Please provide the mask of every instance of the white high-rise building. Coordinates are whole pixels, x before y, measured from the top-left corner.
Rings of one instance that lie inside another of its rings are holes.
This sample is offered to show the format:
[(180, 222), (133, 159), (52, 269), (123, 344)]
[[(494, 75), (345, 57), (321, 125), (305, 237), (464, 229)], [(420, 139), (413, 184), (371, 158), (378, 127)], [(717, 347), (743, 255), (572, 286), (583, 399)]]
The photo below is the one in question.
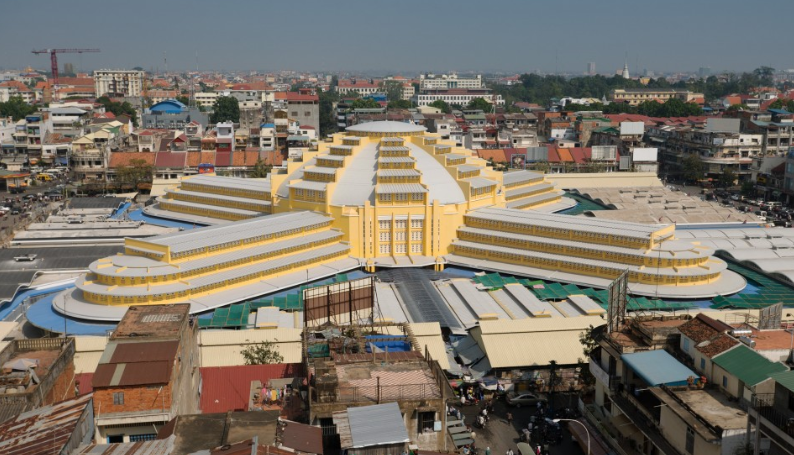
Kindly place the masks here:
[(143, 88), (144, 71), (134, 70), (98, 70), (94, 72), (94, 79), (96, 94), (98, 96), (102, 96), (109, 93), (116, 94), (127, 97), (136, 97), (141, 96)]

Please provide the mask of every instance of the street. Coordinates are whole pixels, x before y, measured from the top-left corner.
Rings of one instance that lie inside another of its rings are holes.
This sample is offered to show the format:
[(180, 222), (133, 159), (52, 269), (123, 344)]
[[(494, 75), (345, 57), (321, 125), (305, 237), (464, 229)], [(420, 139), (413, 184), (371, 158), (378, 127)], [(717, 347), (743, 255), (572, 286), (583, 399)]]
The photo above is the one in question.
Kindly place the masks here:
[[(522, 430), (526, 428), (532, 417), (538, 410), (533, 406), (517, 408), (508, 406), (504, 399), (498, 399), (494, 405), (494, 412), (489, 415), (489, 420), (484, 429), (475, 426), (471, 428), (476, 434), (475, 443), (478, 450), (478, 455), (484, 455), (489, 447), (492, 455), (504, 455), (511, 447), (515, 455), (520, 455), (516, 445), (521, 441)], [(565, 426), (562, 427), (562, 443), (549, 445), (549, 455), (584, 455), (584, 453)], [(481, 409), (481, 406), (456, 406), (465, 417), (464, 421), (466, 425), (472, 425)], [(571, 400), (575, 405), (577, 397), (558, 394), (555, 401), (560, 407), (568, 407)], [(508, 424), (506, 417), (508, 410), (513, 416), (512, 424)]]

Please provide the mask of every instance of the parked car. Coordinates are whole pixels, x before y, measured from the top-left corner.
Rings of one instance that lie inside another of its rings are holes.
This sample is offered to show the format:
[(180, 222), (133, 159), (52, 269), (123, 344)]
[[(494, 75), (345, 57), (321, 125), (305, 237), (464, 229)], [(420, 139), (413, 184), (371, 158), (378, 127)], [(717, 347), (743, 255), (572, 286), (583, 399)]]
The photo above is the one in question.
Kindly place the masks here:
[(537, 393), (528, 393), (530, 392), (518, 393), (512, 392), (507, 395), (507, 400), (508, 404), (516, 407), (536, 405), (539, 402), (547, 403), (547, 398), (545, 395)]

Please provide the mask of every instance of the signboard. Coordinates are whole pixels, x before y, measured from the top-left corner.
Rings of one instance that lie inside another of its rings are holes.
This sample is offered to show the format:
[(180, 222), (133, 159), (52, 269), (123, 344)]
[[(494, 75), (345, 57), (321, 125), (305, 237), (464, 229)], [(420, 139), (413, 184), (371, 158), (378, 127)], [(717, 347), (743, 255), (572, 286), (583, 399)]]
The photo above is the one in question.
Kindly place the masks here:
[(761, 330), (767, 330), (778, 329), (781, 327), (782, 317), (782, 310), (783, 302), (774, 304), (760, 310), (759, 315), (759, 321), (758, 328)]
[(629, 135), (643, 135), (645, 126), (644, 122), (624, 122), (626, 121), (620, 123), (620, 136)]
[(368, 277), (361, 279), (336, 283), (324, 286), (311, 287), (303, 290), (304, 316), (304, 326), (309, 326), (308, 322), (321, 323), (333, 323), (338, 325), (342, 323), (352, 323), (355, 319), (354, 313), (366, 309), (371, 315), (374, 307), (374, 277)]
[(639, 162), (657, 162), (658, 158), (658, 148), (633, 148), (632, 161), (636, 163)]
[(614, 161), (617, 156), (617, 147), (613, 145), (611, 146), (592, 146), (592, 152), (591, 159), (595, 161), (596, 160)]
[(608, 334), (620, 329), (626, 317), (626, 311), (628, 295), (628, 270), (626, 270), (608, 286), (607, 327)]
[(621, 156), (620, 158), (619, 165), (619, 169), (622, 170), (629, 170), (631, 166), (631, 157), (629, 156)]
[(525, 169), (526, 165), (526, 155), (522, 154), (513, 154), (511, 157), (511, 168)]
[(739, 133), (740, 131), (740, 119), (728, 118), (707, 118), (706, 132)]

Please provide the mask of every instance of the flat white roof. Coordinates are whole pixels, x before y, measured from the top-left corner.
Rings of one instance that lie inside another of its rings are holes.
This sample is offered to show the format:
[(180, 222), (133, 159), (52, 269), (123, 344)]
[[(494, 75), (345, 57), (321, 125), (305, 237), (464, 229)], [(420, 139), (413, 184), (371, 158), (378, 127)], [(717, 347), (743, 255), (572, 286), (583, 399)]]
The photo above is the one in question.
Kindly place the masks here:
[(346, 132), (378, 133), (407, 133), (422, 132), (427, 131), (425, 127), (402, 122), (388, 121), (375, 121), (351, 126), (346, 128)]
[(329, 223), (332, 219), (324, 215), (314, 212), (301, 211), (270, 215), (247, 220), (238, 221), (231, 224), (199, 228), (181, 232), (156, 236), (145, 240), (150, 243), (169, 246), (172, 252), (187, 251), (199, 248), (261, 236), (325, 223)]
[(408, 184), (378, 184), (376, 188), (376, 193), (380, 194), (393, 193), (425, 193), (429, 191), (420, 184), (416, 183), (410, 183)]

